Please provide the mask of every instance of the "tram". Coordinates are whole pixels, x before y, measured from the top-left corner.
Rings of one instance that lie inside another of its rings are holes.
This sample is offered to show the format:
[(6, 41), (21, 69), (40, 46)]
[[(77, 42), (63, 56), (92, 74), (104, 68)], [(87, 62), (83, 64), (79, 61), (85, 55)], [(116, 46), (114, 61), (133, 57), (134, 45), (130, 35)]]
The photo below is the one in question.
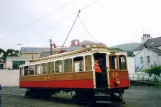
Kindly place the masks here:
[(27, 90), (25, 96), (32, 97), (42, 97), (49, 98), (54, 94), (61, 91), (75, 92), (73, 99), (80, 101), (89, 102), (104, 101), (108, 101), (112, 103), (120, 102), (124, 103), (122, 96), (124, 92), (124, 90), (129, 88), (130, 82), (129, 84), (129, 79), (127, 67), (127, 55), (125, 52), (113, 51), (104, 46), (100, 44), (98, 45), (94, 45), (89, 48), (85, 48), (78, 50), (56, 54), (41, 58), (35, 59), (26, 64), (20, 66), (20, 80), (19, 84), (20, 88), (26, 88)]

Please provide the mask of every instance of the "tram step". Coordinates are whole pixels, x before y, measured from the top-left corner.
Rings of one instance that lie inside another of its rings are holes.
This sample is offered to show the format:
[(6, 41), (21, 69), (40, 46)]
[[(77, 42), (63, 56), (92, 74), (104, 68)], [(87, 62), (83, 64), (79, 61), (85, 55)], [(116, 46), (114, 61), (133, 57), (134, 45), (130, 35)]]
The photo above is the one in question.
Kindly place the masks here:
[(111, 101), (111, 99), (110, 95), (102, 94), (96, 94), (95, 96), (95, 100), (98, 101)]

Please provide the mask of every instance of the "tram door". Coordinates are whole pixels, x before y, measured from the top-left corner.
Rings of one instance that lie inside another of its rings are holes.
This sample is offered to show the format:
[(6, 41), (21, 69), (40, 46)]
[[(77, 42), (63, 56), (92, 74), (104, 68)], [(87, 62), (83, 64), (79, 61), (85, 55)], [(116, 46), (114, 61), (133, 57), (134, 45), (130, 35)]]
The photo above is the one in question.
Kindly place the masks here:
[(101, 53), (98, 53), (94, 54), (94, 63), (95, 69), (96, 83), (96, 88), (102, 88), (107, 87), (107, 76), (106, 61), (106, 54)]

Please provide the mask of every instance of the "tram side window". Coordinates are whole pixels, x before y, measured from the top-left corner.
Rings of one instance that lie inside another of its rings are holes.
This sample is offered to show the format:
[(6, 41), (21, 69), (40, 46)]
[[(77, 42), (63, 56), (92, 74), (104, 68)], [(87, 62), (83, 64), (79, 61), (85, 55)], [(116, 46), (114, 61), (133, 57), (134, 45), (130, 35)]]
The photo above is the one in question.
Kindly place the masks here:
[(64, 62), (64, 72), (72, 72), (72, 59), (65, 59)]
[(49, 74), (54, 73), (54, 62), (49, 62), (48, 64), (47, 62), (48, 68), (48, 72)]
[(75, 58), (74, 59), (74, 68), (75, 72), (79, 72), (83, 71), (83, 57), (77, 57)]
[(35, 66), (35, 74), (41, 74), (40, 66), (41, 65), (37, 64)]
[(29, 68), (29, 75), (34, 75), (34, 65), (30, 65)]
[(110, 63), (110, 69), (117, 69), (117, 57), (115, 56), (111, 56), (109, 57)]
[(47, 67), (46, 63), (42, 63), (44, 64), (41, 64), (42, 72), (44, 74), (46, 74), (47, 68)]
[(127, 69), (126, 62), (126, 56), (122, 55), (120, 55), (119, 58), (119, 69), (122, 70), (126, 70)]
[(27, 66), (25, 66), (24, 69), (24, 76), (27, 76), (28, 75), (28, 71), (29, 67)]
[(92, 70), (92, 66), (91, 55), (87, 55), (86, 57), (85, 55), (85, 66), (87, 71), (88, 71)]
[(55, 64), (55, 71), (56, 73), (63, 72), (62, 60), (58, 60), (60, 61), (56, 61)]

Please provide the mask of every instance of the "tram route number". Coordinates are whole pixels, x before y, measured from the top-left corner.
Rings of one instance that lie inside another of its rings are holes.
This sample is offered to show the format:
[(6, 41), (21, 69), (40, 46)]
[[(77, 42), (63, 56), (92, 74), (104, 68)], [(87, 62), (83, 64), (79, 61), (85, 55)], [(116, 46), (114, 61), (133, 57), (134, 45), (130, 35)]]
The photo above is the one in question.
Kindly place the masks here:
[(112, 76), (113, 78), (117, 78), (118, 76), (118, 72), (112, 72)]

